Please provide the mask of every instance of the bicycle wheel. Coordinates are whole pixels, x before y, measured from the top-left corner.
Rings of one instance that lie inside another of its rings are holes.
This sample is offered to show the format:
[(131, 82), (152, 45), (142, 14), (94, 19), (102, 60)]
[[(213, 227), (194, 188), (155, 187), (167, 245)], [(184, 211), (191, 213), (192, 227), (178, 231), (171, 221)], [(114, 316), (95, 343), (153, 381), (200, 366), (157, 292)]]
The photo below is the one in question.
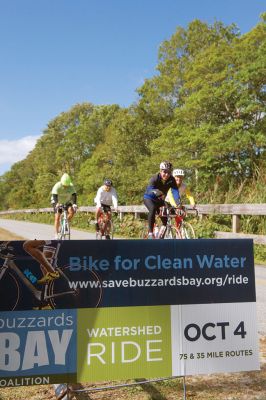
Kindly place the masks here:
[(0, 283), (0, 311), (11, 311), (15, 309), (18, 303), (20, 295), (20, 287), (18, 282), (16, 278), (13, 274), (8, 271), (7, 271), (1, 276)]
[(93, 271), (89, 270), (77, 272), (71, 272), (69, 265), (61, 268), (57, 268), (57, 270), (60, 274), (60, 278), (53, 281), (48, 284), (48, 294), (47, 299), (53, 308), (57, 309), (68, 308), (95, 308), (99, 306), (102, 298), (102, 287), (100, 277)]
[(102, 235), (100, 231), (96, 231), (96, 239), (98, 240), (102, 240)]
[(66, 228), (67, 228), (65, 237), (66, 237), (67, 240), (70, 240), (71, 232), (70, 224), (67, 220), (67, 223), (65, 227)]
[(175, 229), (171, 226), (167, 226), (166, 229), (163, 239), (172, 239), (176, 238), (176, 236)]
[(70, 240), (70, 225), (68, 221), (64, 219), (62, 219), (60, 231), (59, 240)]
[(106, 223), (105, 228), (105, 237), (106, 239), (106, 234), (107, 236), (109, 231), (109, 236), (112, 241), (114, 234), (114, 226), (112, 221), (110, 220), (109, 219)]
[(101, 213), (97, 221), (98, 223), (98, 230), (96, 230), (96, 240), (102, 240), (102, 236), (104, 236), (104, 224), (105, 224), (103, 220), (103, 216)]
[(61, 222), (59, 236), (59, 240), (63, 240), (65, 239), (64, 228), (64, 222), (62, 219)]
[(195, 239), (195, 233), (193, 228), (191, 224), (187, 222), (183, 222), (180, 228), (181, 235), (182, 239)]

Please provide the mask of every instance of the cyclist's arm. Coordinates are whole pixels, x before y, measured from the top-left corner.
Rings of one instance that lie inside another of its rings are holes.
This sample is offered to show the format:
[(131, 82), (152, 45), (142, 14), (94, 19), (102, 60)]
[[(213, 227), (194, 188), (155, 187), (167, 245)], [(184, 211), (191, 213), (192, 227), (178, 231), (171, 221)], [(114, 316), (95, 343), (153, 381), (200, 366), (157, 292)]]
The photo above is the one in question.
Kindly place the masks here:
[(116, 197), (114, 196), (112, 196), (112, 197), (113, 206), (116, 210), (118, 206), (118, 201)]
[(156, 199), (158, 197), (156, 193), (158, 184), (157, 183), (157, 175), (155, 175), (151, 177), (147, 186), (146, 189), (144, 196), (145, 198), (145, 195), (149, 197), (149, 198), (153, 198)]
[(54, 205), (58, 204), (58, 194), (52, 193), (51, 200), (51, 204)]
[(74, 193), (72, 195), (72, 200), (73, 204), (77, 204), (77, 195), (78, 194)]
[(57, 203), (58, 205), (58, 190), (60, 186), (60, 182), (57, 182), (53, 187), (51, 193), (51, 204), (55, 206)]
[(114, 209), (117, 210), (118, 205), (118, 201), (117, 194), (115, 190), (116, 189), (113, 189), (112, 194), (112, 201)]
[(186, 195), (186, 196), (190, 203), (190, 205), (194, 207), (195, 206), (195, 202), (194, 198), (191, 194), (190, 190), (187, 188), (186, 189), (185, 193)]
[(170, 188), (168, 191), (165, 201), (171, 205), (171, 206), (176, 208), (177, 207), (179, 206), (181, 201), (180, 202), (180, 197), (178, 188)]
[(96, 198), (95, 196), (94, 203), (96, 203), (96, 207), (99, 208), (101, 207), (101, 194), (103, 189), (102, 188), (101, 186), (97, 191)]

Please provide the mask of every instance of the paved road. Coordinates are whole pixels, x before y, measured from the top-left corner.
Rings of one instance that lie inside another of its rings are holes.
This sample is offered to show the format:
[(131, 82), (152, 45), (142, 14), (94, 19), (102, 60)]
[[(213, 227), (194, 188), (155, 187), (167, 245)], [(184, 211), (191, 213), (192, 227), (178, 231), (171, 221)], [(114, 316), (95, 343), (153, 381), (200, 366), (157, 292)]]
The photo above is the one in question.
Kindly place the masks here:
[[(18, 235), (26, 239), (44, 239), (48, 240), (53, 239), (54, 235), (54, 231), (53, 226), (45, 224), (33, 223), (21, 221), (10, 220), (4, 219), (0, 219), (0, 227)], [(256, 279), (257, 308), (258, 321), (259, 335), (266, 335), (266, 266), (262, 266), (256, 265), (255, 269)], [(72, 239), (82, 240), (87, 239), (95, 239), (95, 234), (83, 231), (72, 229), (71, 232)]]
[[(52, 225), (36, 223), (31, 222), (19, 221), (4, 219), (0, 219), (0, 227), (18, 235), (23, 238), (28, 239), (49, 240), (54, 239), (54, 228)], [(71, 229), (71, 238), (79, 240), (88, 239), (95, 239), (95, 234), (90, 232), (82, 231), (74, 229)]]

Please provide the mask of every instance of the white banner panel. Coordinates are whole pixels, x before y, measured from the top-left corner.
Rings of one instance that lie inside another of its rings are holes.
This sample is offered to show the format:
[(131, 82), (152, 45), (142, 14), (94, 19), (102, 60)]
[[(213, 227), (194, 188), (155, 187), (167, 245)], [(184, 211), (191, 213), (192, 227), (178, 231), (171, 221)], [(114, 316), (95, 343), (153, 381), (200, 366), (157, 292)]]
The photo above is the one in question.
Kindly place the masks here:
[(256, 303), (252, 302), (248, 303), (240, 303), (180, 305), (171, 306), (172, 351), (172, 368), (173, 376), (200, 374), (218, 372), (233, 372), (259, 369), (257, 322), (256, 317)]

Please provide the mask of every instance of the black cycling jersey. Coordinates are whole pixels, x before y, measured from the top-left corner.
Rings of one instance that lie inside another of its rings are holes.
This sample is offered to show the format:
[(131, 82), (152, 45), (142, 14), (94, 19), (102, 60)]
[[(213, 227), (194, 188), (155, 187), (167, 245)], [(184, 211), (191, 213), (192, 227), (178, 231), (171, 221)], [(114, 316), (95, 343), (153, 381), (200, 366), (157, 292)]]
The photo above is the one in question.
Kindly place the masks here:
[(157, 200), (158, 198), (158, 194), (156, 194), (156, 189), (160, 191), (166, 196), (169, 189), (172, 188), (178, 189), (176, 182), (173, 176), (171, 174), (169, 177), (166, 181), (162, 180), (160, 173), (157, 174), (152, 176), (149, 182), (145, 192), (144, 195), (144, 199), (148, 199)]

